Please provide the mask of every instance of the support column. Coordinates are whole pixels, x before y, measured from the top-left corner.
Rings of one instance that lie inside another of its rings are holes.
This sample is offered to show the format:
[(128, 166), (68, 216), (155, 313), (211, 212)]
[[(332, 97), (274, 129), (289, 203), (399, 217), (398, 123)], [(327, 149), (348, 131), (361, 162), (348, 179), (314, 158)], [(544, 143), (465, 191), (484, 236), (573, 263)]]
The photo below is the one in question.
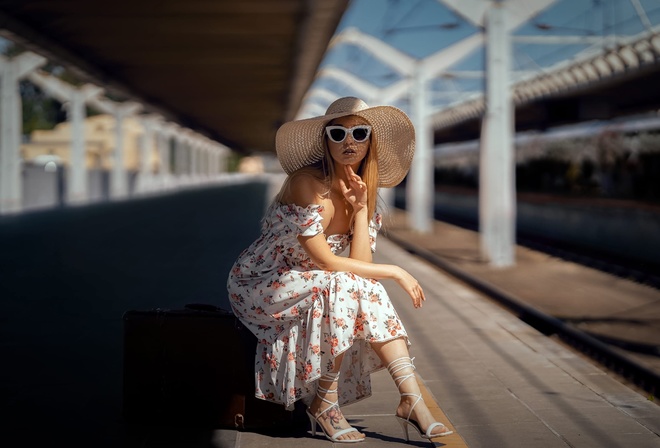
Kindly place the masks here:
[(180, 184), (184, 176), (185, 154), (185, 150), (184, 145), (183, 138), (179, 131), (173, 134), (174, 142), (174, 152), (175, 150), (174, 159), (175, 163), (174, 172), (178, 184)]
[(115, 123), (115, 144), (113, 149), (112, 158), (113, 161), (112, 166), (110, 185), (110, 197), (113, 199), (119, 199), (127, 196), (128, 191), (126, 171), (124, 163), (124, 119), (126, 115), (122, 109), (118, 108), (114, 113)]
[(128, 195), (128, 187), (124, 157), (124, 119), (138, 112), (143, 107), (139, 104), (134, 102), (117, 103), (105, 100), (96, 99), (89, 102), (91, 105), (105, 113), (112, 114), (115, 118), (115, 143), (112, 154), (112, 169), (110, 179), (110, 199), (121, 199)]
[(495, 1), (488, 10), (486, 20), (487, 45), (486, 54), (487, 81), (486, 88), (486, 113), (482, 122), (479, 188), (479, 222), (482, 254), (494, 267), (506, 267), (515, 264), (515, 178), (512, 136), (514, 126), (512, 104), (510, 92), (510, 67), (511, 53), (510, 36), (507, 27), (507, 10), (503, 1)]
[(227, 173), (228, 171), (229, 160), (230, 152), (229, 148), (228, 148), (224, 146), (219, 146), (219, 159), (218, 168), (220, 173)]
[(407, 179), (406, 190), (406, 208), (408, 212), (409, 227), (420, 232), (428, 232), (432, 231), (434, 202), (433, 163), (431, 155), (431, 130), (427, 120), (429, 109), (426, 97), (426, 88), (427, 80), (423, 71), (421, 63), (417, 63), (412, 101), (413, 121), (415, 126), (416, 144), (415, 154), (412, 163), (411, 169)]
[(154, 147), (154, 136), (157, 118), (153, 116), (147, 116), (142, 118), (141, 122), (144, 130), (143, 138), (140, 140), (139, 157), (139, 168), (138, 177), (136, 181), (136, 191), (139, 193), (150, 191), (153, 183), (152, 178), (152, 171), (151, 167), (152, 155)]
[(182, 178), (185, 183), (189, 183), (191, 179), (191, 149), (189, 140), (184, 133), (182, 140)]
[(203, 142), (201, 147), (204, 155), (203, 160), (203, 166), (202, 166), (205, 177), (208, 179), (212, 176), (211, 167), (212, 160), (211, 159), (211, 154), (212, 154), (211, 150), (206, 142)]
[(170, 163), (170, 146), (169, 135), (164, 126), (160, 125), (156, 137), (157, 150), (159, 157), (159, 161), (158, 184), (161, 190), (167, 187), (171, 172)]
[(215, 165), (217, 174), (225, 174), (228, 170), (228, 165), (226, 153), (224, 147), (220, 146), (214, 147), (216, 158)]
[(79, 88), (49, 74), (35, 71), (28, 74), (28, 79), (48, 94), (63, 103), (67, 111), (68, 120), (71, 124), (71, 153), (67, 185), (67, 193), (66, 202), (72, 204), (86, 203), (88, 199), (88, 180), (86, 158), (84, 123), (86, 114), (85, 105), (91, 101), (100, 101), (99, 96), (103, 93), (103, 89), (91, 84), (87, 84)]
[(19, 81), (31, 71), (46, 63), (46, 59), (32, 52), (25, 52), (11, 59), (0, 56), (0, 208), (0, 214), (19, 212), (22, 208), (22, 164), (20, 156), (20, 145), (22, 130), (22, 113), (19, 89)]
[(189, 172), (191, 180), (196, 183), (199, 181), (200, 174), (199, 165), (199, 149), (196, 141), (194, 137), (190, 137), (186, 140), (188, 141), (189, 155), (190, 164), (189, 168)]
[(213, 178), (217, 176), (219, 172), (218, 161), (219, 163), (218, 151), (212, 144), (208, 143), (206, 145), (209, 156), (209, 177)]
[(207, 149), (203, 141), (199, 140), (197, 143), (198, 159), (198, 170), (200, 178), (204, 181), (208, 180), (208, 163), (207, 156), (208, 154)]
[(90, 98), (98, 96), (102, 92), (101, 88), (91, 85), (86, 85), (79, 89), (71, 88), (69, 92), (68, 114), (68, 118), (71, 124), (71, 144), (70, 175), (68, 184), (67, 203), (80, 204), (87, 202), (88, 199), (86, 154), (85, 145), (85, 132), (84, 125), (86, 112), (85, 107), (86, 103)]

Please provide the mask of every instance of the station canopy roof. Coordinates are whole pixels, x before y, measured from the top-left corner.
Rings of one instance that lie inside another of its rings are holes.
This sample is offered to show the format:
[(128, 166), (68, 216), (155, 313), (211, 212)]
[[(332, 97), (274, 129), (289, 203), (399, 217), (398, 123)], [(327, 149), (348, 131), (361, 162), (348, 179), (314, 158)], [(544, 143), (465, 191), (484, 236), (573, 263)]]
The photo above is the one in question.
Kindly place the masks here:
[(234, 149), (245, 151), (273, 151), (274, 134), (281, 123), (293, 119), (305, 92), (311, 83), (328, 44), (347, 6), (348, 0), (123, 0), (101, 1), (77, 0), (0, 0), (0, 26), (4, 36), (74, 71), (85, 81), (103, 87), (110, 95), (142, 102), (147, 111), (160, 113), (168, 119), (202, 133)]
[(656, 114), (660, 107), (660, 90), (657, 86), (660, 75), (660, 0), (654, 0), (474, 0), (353, 0), (340, 25), (300, 111), (300, 119), (321, 114), (336, 96), (355, 95), (366, 97), (370, 104), (392, 104), (413, 115), (412, 95), (414, 79), (421, 72), (427, 79), (425, 101), (428, 108), (436, 142), (441, 143), (478, 139), (481, 131), (481, 120), (485, 112), (486, 58), (488, 45), (486, 12), (497, 4), (507, 12), (505, 23), (510, 35), (510, 84), (516, 107), (515, 123), (517, 131), (540, 130), (592, 120), (614, 120), (647, 114)]

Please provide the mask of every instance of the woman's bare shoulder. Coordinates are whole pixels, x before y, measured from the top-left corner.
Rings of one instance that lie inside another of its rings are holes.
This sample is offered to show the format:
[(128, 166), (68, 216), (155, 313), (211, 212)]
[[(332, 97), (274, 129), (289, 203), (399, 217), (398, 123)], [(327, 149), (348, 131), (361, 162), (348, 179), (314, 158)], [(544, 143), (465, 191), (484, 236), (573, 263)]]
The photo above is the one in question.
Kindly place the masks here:
[(287, 187), (282, 196), (281, 201), (285, 203), (293, 203), (300, 206), (305, 207), (311, 204), (322, 204), (325, 196), (327, 188), (324, 182), (312, 173), (298, 173), (289, 179)]

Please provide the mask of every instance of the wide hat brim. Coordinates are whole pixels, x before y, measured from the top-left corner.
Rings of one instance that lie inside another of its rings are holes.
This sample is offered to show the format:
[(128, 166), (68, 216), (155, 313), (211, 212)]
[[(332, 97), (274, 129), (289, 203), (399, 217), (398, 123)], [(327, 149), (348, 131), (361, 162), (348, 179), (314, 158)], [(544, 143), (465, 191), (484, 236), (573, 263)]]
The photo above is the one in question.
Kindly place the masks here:
[(324, 148), (325, 128), (330, 121), (340, 117), (352, 115), (364, 118), (372, 127), (371, 146), (376, 148), (379, 174), (379, 187), (394, 187), (404, 179), (410, 168), (415, 149), (415, 133), (413, 124), (404, 112), (394, 106), (379, 106), (369, 107), (361, 100), (351, 97), (338, 99), (329, 107), (326, 115), (307, 119), (288, 122), (280, 127), (276, 135), (276, 152), (283, 169), (288, 174), (319, 161), (324, 157)]

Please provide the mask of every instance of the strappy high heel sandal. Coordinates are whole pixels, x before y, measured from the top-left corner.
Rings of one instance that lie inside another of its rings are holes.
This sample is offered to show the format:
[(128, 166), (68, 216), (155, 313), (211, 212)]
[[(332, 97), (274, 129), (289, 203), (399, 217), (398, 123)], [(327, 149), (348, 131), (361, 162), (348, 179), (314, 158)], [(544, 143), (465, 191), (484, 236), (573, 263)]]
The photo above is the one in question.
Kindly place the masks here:
[[(405, 440), (409, 441), (408, 427), (411, 426), (418, 432), (421, 438), (430, 439), (437, 437), (449, 435), (454, 432), (450, 430), (443, 424), (439, 422), (431, 423), (425, 432), (424, 432), (417, 421), (410, 418), (415, 407), (423, 399), (421, 394), (407, 393), (402, 392), (400, 387), (403, 382), (411, 378), (415, 381), (414, 365), (411, 358), (407, 357), (402, 357), (391, 362), (387, 367), (388, 372), (389, 372), (398, 388), (401, 396), (411, 396), (417, 398), (411, 407), (406, 418), (400, 416), (395, 414), (404, 432)], [(411, 367), (412, 373), (396, 376), (397, 372)], [(445, 431), (437, 434), (433, 434), (433, 430), (437, 427), (444, 427)]]
[[(312, 436), (316, 436), (316, 430), (317, 424), (320, 426), (326, 438), (331, 441), (337, 443), (355, 443), (364, 441), (365, 438), (353, 439), (339, 439), (339, 437), (352, 432), (359, 432), (356, 428), (351, 427), (337, 431), (330, 436), (320, 422), (319, 419), (322, 415), (330, 410), (338, 407), (338, 400), (333, 402), (320, 395), (319, 392), (324, 394), (337, 393), (337, 389), (326, 389), (318, 385), (316, 394), (321, 400), (329, 405), (327, 408), (320, 412), (315, 417), (308, 408), (306, 411), (310, 421)], [(339, 376), (338, 372), (335, 374), (331, 373), (322, 375), (319, 381), (335, 382)]]

